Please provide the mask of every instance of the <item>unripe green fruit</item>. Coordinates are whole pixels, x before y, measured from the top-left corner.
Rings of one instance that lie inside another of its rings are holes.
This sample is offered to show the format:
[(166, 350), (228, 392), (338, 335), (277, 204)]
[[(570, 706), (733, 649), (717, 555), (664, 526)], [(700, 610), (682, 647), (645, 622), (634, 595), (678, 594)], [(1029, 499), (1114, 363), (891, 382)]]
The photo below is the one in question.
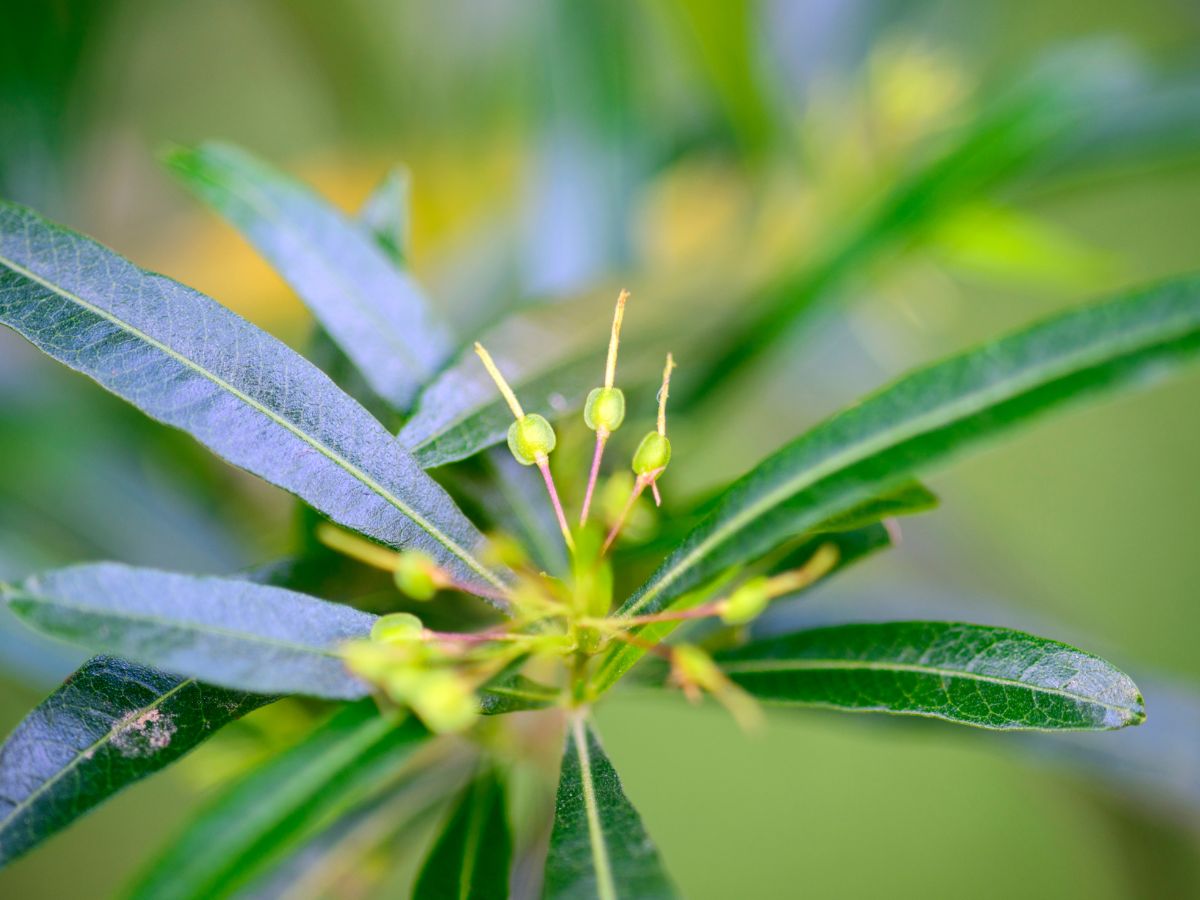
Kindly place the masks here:
[(761, 576), (750, 580), (735, 590), (724, 603), (721, 612), (721, 618), (726, 624), (737, 625), (746, 624), (759, 616), (769, 606), (770, 598), (767, 591), (768, 577)]
[(625, 418), (625, 398), (622, 390), (614, 387), (598, 387), (589, 392), (584, 411), (585, 424), (594, 432), (602, 428), (611, 433), (619, 428)]
[(514, 421), (508, 431), (507, 438), (509, 447), (516, 460), (524, 465), (534, 465), (540, 457), (547, 456), (556, 447), (556, 435), (551, 425), (543, 416), (536, 414), (528, 414)]
[(427, 601), (433, 598), (437, 590), (432, 573), (433, 561), (422, 553), (409, 551), (400, 554), (394, 574), (394, 581), (400, 591), (414, 600)]
[(668, 465), (671, 457), (671, 445), (667, 438), (657, 432), (650, 432), (642, 440), (634, 456), (632, 467), (635, 473), (642, 475), (664, 468)]
[(376, 642), (387, 643), (403, 643), (419, 638), (424, 630), (423, 625), (419, 618), (409, 613), (393, 613), (380, 617), (374, 624), (371, 631), (371, 639)]

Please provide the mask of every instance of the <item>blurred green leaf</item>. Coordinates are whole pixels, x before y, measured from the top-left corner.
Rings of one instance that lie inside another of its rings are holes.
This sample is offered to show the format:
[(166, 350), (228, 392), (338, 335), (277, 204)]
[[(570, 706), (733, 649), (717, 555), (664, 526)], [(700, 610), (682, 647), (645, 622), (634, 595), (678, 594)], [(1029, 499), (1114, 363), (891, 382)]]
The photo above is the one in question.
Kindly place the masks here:
[(1107, 662), (1062, 643), (1003, 628), (943, 622), (892, 622), (876, 624), (855, 624), (803, 631), (757, 641), (716, 657), (725, 674), (755, 697), (769, 703), (824, 706), (846, 710), (877, 711), (925, 716), (992, 729), (1057, 731), (1114, 729), (1141, 723), (1145, 717), (1141, 694), (1130, 678)]
[(391, 263), (387, 255), (361, 227), (304, 186), (239, 149), (218, 143), (207, 143), (195, 148), (174, 148), (165, 158), (167, 166), (184, 184), (240, 230), (295, 289), (334, 340), (354, 362), (375, 391), (397, 409), (406, 407), (424, 381), (442, 365), (451, 345), (446, 330), (434, 320), (429, 303), (413, 278)]
[(275, 866), (291, 852), (346, 813), (401, 779), (414, 751), (425, 744), (428, 734), (413, 718), (399, 725), (379, 713), (374, 701), (366, 700), (343, 708), (304, 741), (246, 775), (199, 815), (133, 888), (132, 895), (139, 900), (225, 897)]
[(473, 552), (483, 539), (442, 490), (375, 420), (323, 375), (286, 346), (199, 293), (163, 277), (147, 273), (93, 241), (52, 224), (20, 206), (0, 203), (0, 319), (49, 355), (86, 374), (154, 418), (187, 431), (223, 458), (291, 491), (339, 523), (393, 546), (413, 546), (429, 552), (470, 586), (480, 586), (489, 594), (504, 590), (502, 579), (477, 560)]
[(833, 516), (820, 523), (813, 532), (842, 532), (864, 528), (888, 518), (913, 515), (935, 509), (939, 499), (923, 485), (914, 480), (855, 506), (843, 514)]
[(640, 817), (624, 793), (621, 782), (592, 729), (580, 718), (573, 719), (568, 730), (556, 803), (555, 820), (545, 872), (544, 896), (548, 898), (573, 898), (596, 897), (608, 900), (619, 897), (658, 898), (676, 897), (676, 893), (662, 865), (656, 847), (644, 829)]
[(726, 568), (756, 557), (790, 536), (807, 532), (981, 441), (1067, 401), (1165, 371), (1200, 350), (1200, 279), (1182, 278), (1103, 303), (1072, 311), (916, 372), (819, 425), (763, 461), (724, 493), (715, 508), (618, 612), (625, 615), (659, 612), (685, 591)]
[[(704, 367), (685, 374), (675, 394), (680, 404), (699, 398), (792, 334), (792, 326), (808, 316), (818, 304), (833, 300), (844, 285), (885, 253), (917, 244), (965, 205), (987, 199), (993, 191), (1052, 164), (1060, 165), (1077, 155), (1095, 151), (1098, 141), (1083, 142), (1078, 139), (1112, 117), (1113, 92), (1131, 93), (1106, 65), (1108, 55), (1085, 52), (1052, 56), (1033, 67), (1032, 72), (985, 96), (976, 115), (961, 128), (932, 142), (932, 149), (859, 215), (830, 230), (823, 243), (805, 256), (803, 262), (780, 274), (763, 287), (749, 311), (741, 307), (718, 334), (721, 349), (704, 361)], [(1142, 92), (1135, 90), (1125, 108), (1135, 105)]]
[(474, 778), (462, 795), (430, 852), (418, 877), (412, 897), (424, 900), (507, 898), (510, 868), (512, 863), (512, 838), (508, 822), (505, 789), (493, 768)]
[(386, 255), (399, 267), (405, 267), (409, 250), (410, 212), (410, 177), (407, 169), (398, 165), (390, 171), (368, 197), (358, 215), (358, 220), (364, 225)]
[(31, 627), (99, 651), (115, 653), (144, 663), (227, 687), (264, 693), (294, 693), (352, 700), (368, 693), (368, 687), (348, 672), (338, 652), (339, 644), (368, 636), (375, 617), (346, 606), (327, 602), (284, 589), (224, 578), (203, 578), (103, 563), (66, 568), (33, 577), (3, 594), (12, 610)]
[(173, 763), (226, 724), (271, 701), (270, 697), (230, 691), (109, 657), (95, 657), (78, 670), (62, 686), (25, 717), (0, 748), (0, 867), (7, 864), (129, 785)]

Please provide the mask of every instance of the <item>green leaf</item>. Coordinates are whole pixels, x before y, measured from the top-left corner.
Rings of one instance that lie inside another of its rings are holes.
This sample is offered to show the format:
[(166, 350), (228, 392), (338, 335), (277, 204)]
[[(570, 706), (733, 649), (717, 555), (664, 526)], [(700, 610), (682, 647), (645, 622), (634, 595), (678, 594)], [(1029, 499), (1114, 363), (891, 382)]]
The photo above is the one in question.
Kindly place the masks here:
[(479, 690), (481, 713), (485, 715), (499, 715), (530, 710), (542, 709), (555, 704), (560, 700), (561, 693), (558, 689), (542, 684), (519, 673), (511, 673), (496, 679)]
[(294, 693), (350, 700), (367, 695), (369, 688), (349, 673), (337, 651), (342, 642), (367, 637), (376, 616), (284, 589), (230, 579), (182, 575), (107, 563), (71, 567), (35, 576), (4, 593), (11, 609), (31, 627), (85, 646), (226, 687), (269, 694)]
[(482, 537), (441, 489), (383, 427), (318, 370), (282, 344), (201, 294), (166, 278), (143, 271), (94, 242), (52, 224), (22, 207), (0, 202), (0, 322), (13, 328), (49, 355), (92, 378), (155, 419), (180, 428), (230, 462), (292, 492), (335, 521), (394, 547), (415, 547), (430, 553), (471, 587), (492, 594), (503, 590), (503, 581), (474, 556)]
[(448, 332), (432, 318), (428, 302), (414, 279), (390, 261), (387, 254), (363, 228), (307, 188), (238, 148), (217, 143), (207, 143), (197, 148), (174, 148), (165, 158), (167, 166), (189, 188), (237, 228), (289, 283), (337, 343), (354, 362), (377, 393), (398, 409), (407, 406), (426, 379), (440, 368), (450, 349)]
[(573, 898), (596, 897), (606, 900), (619, 897), (644, 898), (676, 897), (676, 893), (664, 869), (657, 850), (641, 822), (640, 817), (624, 793), (620, 781), (592, 729), (580, 718), (572, 719), (567, 737), (556, 803), (556, 813), (546, 867), (544, 897), (551, 898)]
[(89, 661), (21, 722), (0, 748), (0, 867), (7, 864), (129, 785), (174, 762), (226, 724), (271, 701), (268, 697), (229, 691), (113, 658), (97, 657)]
[(198, 900), (227, 895), (270, 869), (294, 849), (400, 778), (414, 751), (425, 743), (427, 732), (412, 718), (400, 725), (379, 713), (373, 701), (365, 700), (342, 709), (300, 744), (272, 759), (233, 785), (199, 816), (139, 882), (132, 895), (140, 900)]
[(1059, 642), (1003, 628), (944, 622), (892, 622), (876, 624), (856, 624), (817, 629), (761, 640), (717, 656), (724, 673), (755, 697), (766, 702), (927, 716), (990, 729), (1055, 731), (1116, 729), (1141, 723), (1145, 717), (1141, 694), (1131, 679), (1106, 661)]
[(410, 212), (410, 179), (408, 170), (398, 165), (388, 173), (367, 199), (358, 215), (358, 220), (363, 224), (379, 246), (394, 263), (401, 267), (405, 267), (409, 250)]
[(919, 514), (937, 508), (939, 498), (919, 482), (913, 481), (868, 500), (841, 514), (830, 517), (814, 528), (813, 532), (841, 532), (864, 528), (889, 518)]
[(424, 900), (507, 898), (512, 855), (512, 839), (508, 822), (504, 787), (494, 770), (489, 769), (471, 782), (455, 807), (426, 860), (418, 877), (412, 896)]
[(752, 559), (794, 534), (802, 534), (898, 486), (960, 452), (1067, 401), (1164, 372), (1200, 350), (1200, 278), (1182, 278), (1100, 304), (1072, 311), (912, 374), (828, 420), (776, 452), (726, 490), (713, 509), (619, 612), (627, 615), (659, 612), (689, 588), (730, 566)]
[[(879, 550), (891, 545), (891, 538), (886, 528), (878, 523), (858, 528), (818, 535), (802, 541), (768, 567), (773, 574), (803, 566), (823, 544), (831, 543), (838, 549), (838, 559), (833, 569), (822, 578), (799, 593), (805, 593), (842, 570)], [(632, 644), (615, 642), (604, 656), (593, 679), (593, 686), (598, 693), (606, 690), (614, 684), (646, 654), (645, 648)], [(678, 598), (674, 606), (679, 609), (689, 608), (715, 596), (740, 573), (740, 567), (732, 567), (729, 571), (709, 585)], [(681, 623), (667, 621), (644, 626), (638, 633), (643, 642), (656, 643), (663, 640), (675, 631)]]

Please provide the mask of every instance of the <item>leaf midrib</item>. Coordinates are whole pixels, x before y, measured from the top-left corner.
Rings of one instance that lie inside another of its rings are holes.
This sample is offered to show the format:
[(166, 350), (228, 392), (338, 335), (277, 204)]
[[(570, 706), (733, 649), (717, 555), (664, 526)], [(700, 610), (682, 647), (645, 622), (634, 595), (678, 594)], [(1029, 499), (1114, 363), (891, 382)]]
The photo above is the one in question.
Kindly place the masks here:
[(1134, 715), (1140, 712), (1135, 708), (1107, 702), (1064, 689), (1032, 684), (1015, 679), (929, 665), (879, 661), (824, 659), (760, 659), (724, 662), (719, 661), (722, 671), (731, 674), (783, 673), (795, 671), (838, 670), (864, 670), (923, 674), (932, 677), (953, 678), (989, 683), (1002, 687), (1018, 688), (1029, 691), (1054, 695), (1117, 712)]
[(46, 607), (58, 607), (90, 615), (124, 621), (145, 623), (176, 630), (194, 631), (218, 637), (222, 637), (340, 660), (342, 656), (335, 651), (313, 645), (296, 643), (251, 632), (239, 631), (189, 620), (163, 618), (152, 614), (129, 612), (83, 605), (53, 597), (40, 596), (24, 593), (18, 593), (8, 599), (8, 603), (31, 603)]
[(215, 384), (290, 432), (352, 476), (406, 516), (479, 575), (507, 596), (508, 590), (502, 580), (475, 559), (468, 551), (355, 465), (323, 443), (308, 435), (288, 420), (240, 390), (224, 379), (127, 322), (71, 292), (54, 284), (31, 270), (1, 255), (0, 263), (69, 301), (78, 305), (146, 343)]
[[(50, 778), (44, 781), (24, 799), (14, 806), (12, 810), (0, 822), (0, 832), (4, 831), (16, 818), (27, 810), (36, 800), (70, 772), (74, 771), (83, 759), (90, 759), (96, 751), (110, 742), (116, 735), (116, 723), (106, 733), (84, 749), (76, 752), (69, 763), (61, 768)], [(182, 681), (177, 685), (159, 696), (154, 702), (129, 711), (117, 723), (134, 711), (140, 715), (158, 708), (182, 690), (196, 683), (196, 679), (189, 678)]]
[[(1143, 347), (1142, 328), (1130, 332), (1134, 337), (1120, 343), (1121, 354), (1110, 353), (1111, 345), (1089, 346), (1055, 360), (1053, 364), (1023, 370), (1014, 377), (1005, 378), (964, 395), (943, 406), (936, 407), (899, 425), (857, 442), (798, 474), (726, 520), (683, 557), (632, 605), (618, 614), (624, 616), (634, 616), (668, 587), (699, 559), (737, 532), (746, 524), (823, 478), (899, 443), (913, 439), (981, 411), (989, 406), (993, 400), (1003, 397), (1013, 398), (1041, 383), (1047, 383), (1062, 374), (1085, 369), (1136, 351)], [(1155, 331), (1156, 342), (1168, 340), (1173, 336)]]
[(581, 771), (581, 786), (589, 828), (589, 840), (592, 852), (593, 864), (596, 871), (596, 889), (600, 900), (616, 900), (615, 879), (612, 872), (593, 782), (586, 730), (581, 718), (576, 718), (573, 723), (574, 734)]

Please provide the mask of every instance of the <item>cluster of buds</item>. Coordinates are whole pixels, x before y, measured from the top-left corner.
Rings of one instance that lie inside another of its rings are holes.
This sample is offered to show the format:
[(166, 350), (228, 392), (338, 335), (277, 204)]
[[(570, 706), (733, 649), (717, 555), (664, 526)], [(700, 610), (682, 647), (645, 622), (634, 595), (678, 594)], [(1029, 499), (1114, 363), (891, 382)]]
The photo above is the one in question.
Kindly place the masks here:
[[(545, 482), (566, 546), (574, 553), (575, 539), (566, 517), (549, 465), (549, 455), (557, 445), (557, 438), (552, 425), (540, 414), (526, 413), (515, 393), (484, 346), (476, 341), (475, 350), (513, 413), (514, 421), (507, 434), (509, 449), (520, 464), (538, 467)], [(583, 418), (588, 428), (595, 432), (595, 447), (579, 520), (580, 528), (586, 526), (607, 442), (624, 422), (626, 411), (625, 394), (615, 383), (620, 334), (629, 292), (623, 289), (618, 296), (613, 319), (603, 384), (590, 391), (584, 407)], [(618, 535), (632, 506), (647, 487), (651, 488), (656, 504), (662, 505), (657, 482), (666, 469), (671, 457), (671, 446), (666, 434), (666, 408), (671, 372), (675, 365), (672, 355), (668, 353), (658, 400), (657, 429), (645, 435), (634, 454), (632, 466), (636, 479), (631, 495), (604, 542), (603, 551), (607, 551)]]
[[(595, 448), (577, 531), (570, 529), (548, 462), (558, 442), (553, 426), (541, 414), (527, 413), (486, 349), (476, 342), (475, 349), (515, 417), (507, 432), (508, 446), (519, 463), (539, 468), (572, 562), (570, 580), (553, 579), (532, 565), (519, 547), (501, 538), (491, 542), (494, 554), (516, 576), (502, 597), (512, 617), (484, 631), (465, 633), (431, 631), (412, 613), (394, 613), (378, 619), (369, 638), (346, 645), (344, 655), (350, 670), (377, 687), (382, 699), (413, 711), (434, 731), (450, 732), (468, 729), (480, 713), (479, 695), (493, 688), (496, 680), (537, 659), (559, 660), (560, 685), (538, 687), (545, 696), (558, 697), (564, 705), (579, 705), (593, 700), (588, 678), (590, 662), (613, 642), (631, 644), (668, 660), (671, 681), (693, 701), (706, 694), (717, 698), (746, 728), (756, 725), (760, 716), (754, 702), (723, 675), (715, 662), (701, 648), (687, 644), (663, 645), (662, 640), (676, 626), (690, 620), (714, 618), (729, 626), (742, 626), (760, 616), (774, 599), (800, 590), (828, 574), (839, 561), (835, 544), (821, 544), (803, 567), (780, 574), (752, 577), (719, 600), (643, 616), (610, 615), (614, 579), (607, 553), (640, 496), (649, 488), (661, 505), (657, 483), (671, 460), (671, 445), (666, 433), (666, 407), (674, 361), (668, 353), (658, 394), (657, 427), (644, 436), (632, 458), (634, 485), (606, 536), (588, 525), (588, 516), (606, 444), (625, 419), (625, 395), (615, 384), (617, 353), (628, 292), (622, 291), (617, 301), (603, 385), (588, 394), (583, 420), (595, 434)], [(441, 590), (467, 590), (425, 553), (392, 550), (325, 524), (317, 535), (333, 549), (391, 573), (398, 589), (416, 601), (430, 601)]]

